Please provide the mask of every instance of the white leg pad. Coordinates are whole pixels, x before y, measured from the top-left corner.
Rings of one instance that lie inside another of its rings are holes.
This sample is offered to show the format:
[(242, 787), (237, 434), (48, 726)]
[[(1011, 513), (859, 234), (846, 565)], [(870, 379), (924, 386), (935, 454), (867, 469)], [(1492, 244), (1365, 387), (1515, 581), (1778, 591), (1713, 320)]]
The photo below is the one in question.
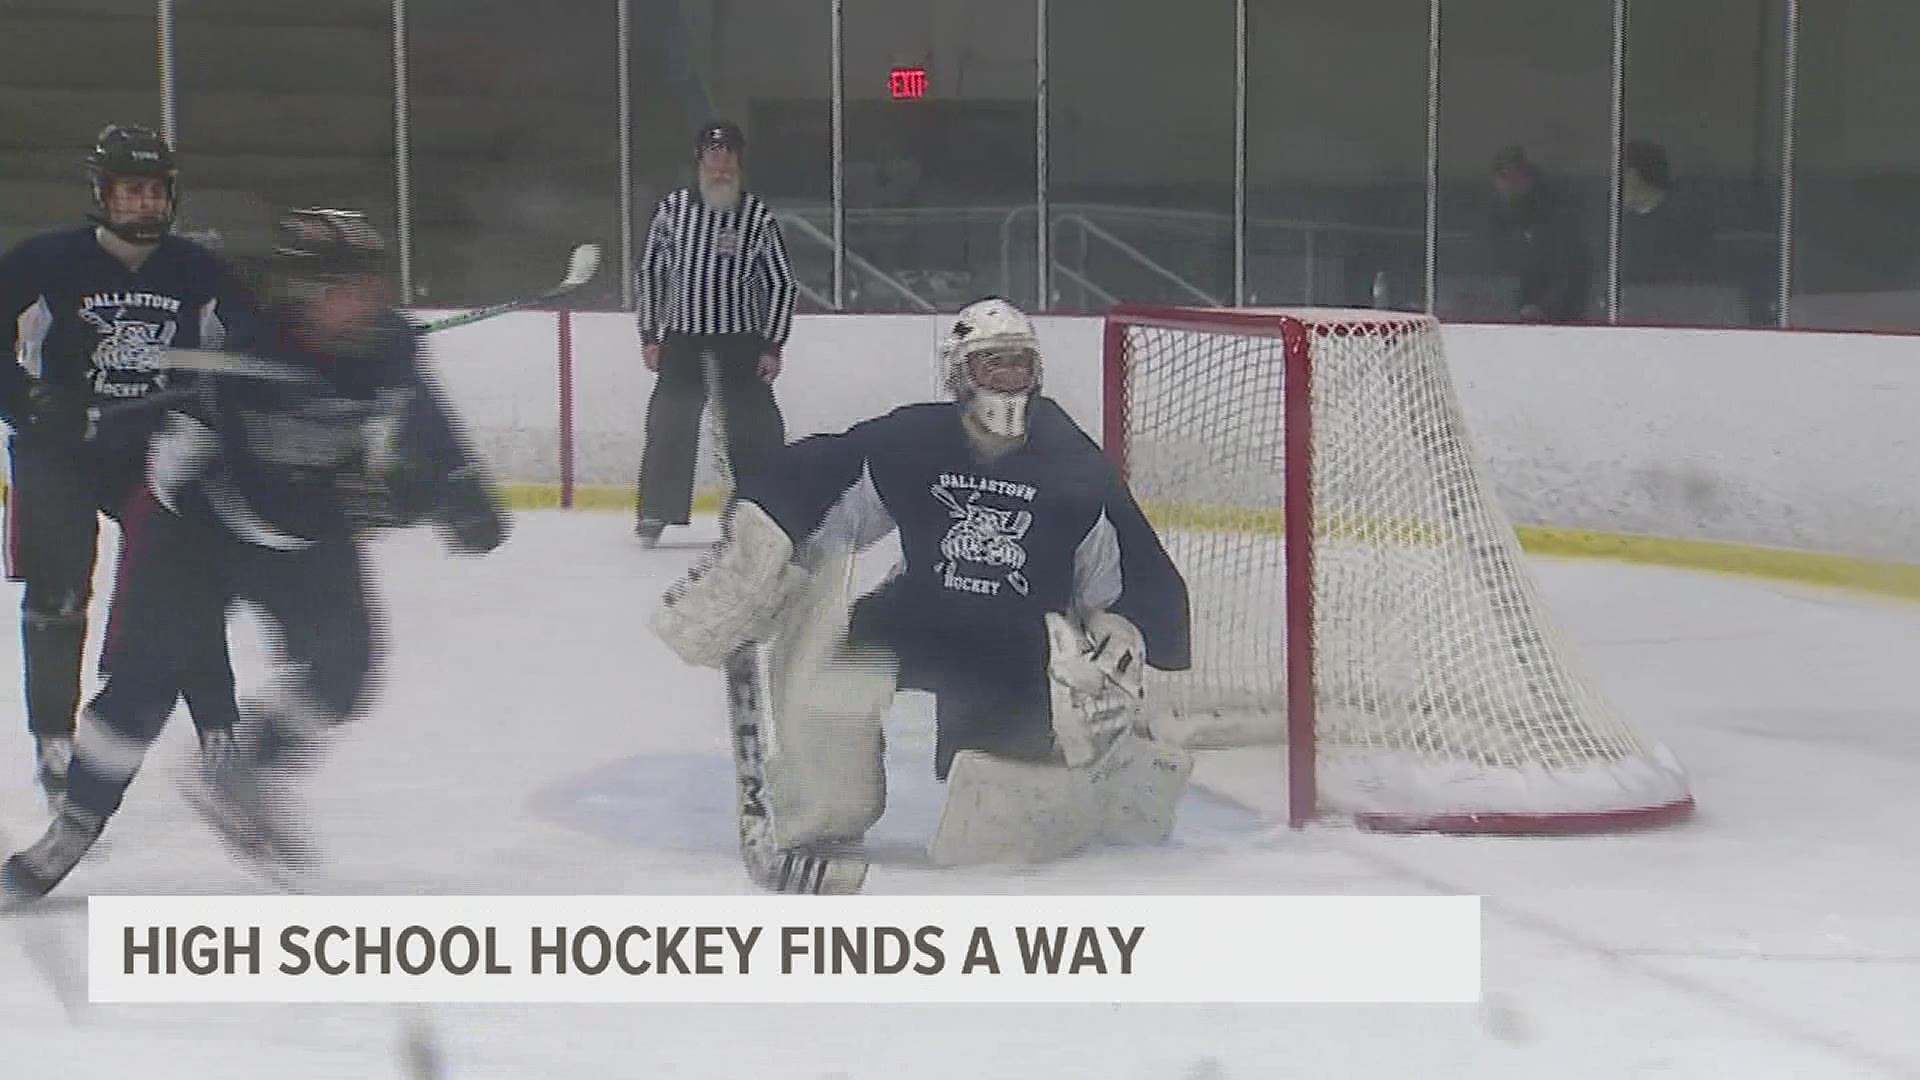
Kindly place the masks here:
[[(777, 846), (783, 849), (860, 841), (884, 812), (886, 801), (883, 730), (879, 711), (839, 713), (825, 701), (803, 711), (787, 711), (776, 721), (765, 759), (768, 798)], [(886, 689), (891, 697), (892, 684), (889, 678)]]
[(783, 617), (770, 652), (772, 718), (765, 748), (767, 795), (776, 843), (783, 849), (859, 842), (883, 813), (886, 805), (883, 720), (896, 689), (897, 665), (891, 655), (872, 649), (851, 657), (844, 652), (848, 615), (846, 583), (851, 556), (827, 558), (800, 599)]
[(1062, 858), (1098, 841), (1126, 844), (1159, 844), (1168, 840), (1192, 769), (1192, 757), (1184, 751), (1129, 735), (1119, 740), (1109, 754), (1087, 768), (1010, 760), (977, 751), (958, 752), (949, 771), (947, 800), (928, 853), (937, 866), (1040, 863)]
[(939, 825), (929, 845), (929, 858), (935, 866), (1042, 863), (1069, 855), (1093, 842), (1100, 834), (1103, 816), (1087, 772), (1054, 764), (1018, 761), (972, 750), (958, 751), (948, 772), (947, 797)]
[(1105, 792), (1105, 816), (1102, 832), (1107, 841), (1123, 844), (1158, 844), (1168, 841), (1175, 823), (1177, 806), (1186, 791), (1194, 763), (1192, 755), (1185, 750), (1128, 734), (1121, 739), (1111, 755), (1096, 767), (1095, 786)]

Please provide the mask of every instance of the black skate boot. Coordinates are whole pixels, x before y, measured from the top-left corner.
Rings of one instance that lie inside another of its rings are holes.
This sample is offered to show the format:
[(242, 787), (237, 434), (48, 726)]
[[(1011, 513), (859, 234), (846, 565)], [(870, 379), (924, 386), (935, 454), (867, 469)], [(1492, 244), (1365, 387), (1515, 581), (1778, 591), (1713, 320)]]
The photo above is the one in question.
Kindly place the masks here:
[(642, 518), (636, 523), (635, 532), (643, 547), (654, 548), (657, 544), (667, 524), (662, 520), (650, 518)]
[(98, 815), (63, 801), (55, 817), (41, 838), (31, 846), (10, 856), (0, 868), (0, 900), (10, 904), (31, 902), (44, 897), (71, 873), (98, 840), (104, 828), (105, 820)]

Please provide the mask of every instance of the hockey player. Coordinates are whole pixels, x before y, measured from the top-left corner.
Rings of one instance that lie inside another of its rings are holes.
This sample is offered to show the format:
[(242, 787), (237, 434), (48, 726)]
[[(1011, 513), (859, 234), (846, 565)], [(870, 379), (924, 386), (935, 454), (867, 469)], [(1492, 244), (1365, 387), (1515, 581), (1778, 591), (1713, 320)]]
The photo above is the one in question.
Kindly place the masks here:
[[(91, 179), (94, 225), (35, 236), (0, 257), (0, 345), (16, 362), (0, 364), (0, 411), (13, 430), (6, 545), (8, 577), (23, 582), (22, 634), (28, 726), (35, 739), (38, 779), (53, 802), (64, 787), (81, 691), (81, 668), (99, 533), (98, 513), (117, 518), (139, 483), (155, 412), (124, 415), (124, 422), (96, 424), (97, 410), (170, 388), (164, 357), (168, 346), (195, 347), (242, 335), (255, 303), (235, 273), (208, 249), (170, 233), (179, 203), (174, 154), (163, 139), (147, 128), (110, 126), (100, 132), (86, 162)], [(194, 719), (208, 732), (230, 729), (234, 708), (231, 684), (187, 688)]]
[(442, 397), (420, 367), (416, 329), (386, 303), (386, 246), (361, 214), (335, 210), (296, 211), (283, 220), (275, 255), (280, 296), (264, 318), (256, 356), (238, 358), (245, 370), (206, 377), (197, 400), (170, 413), (155, 443), (147, 486), (129, 510), (130, 536), (103, 656), (104, 687), (89, 704), (61, 812), (43, 837), (0, 867), (0, 884), (17, 899), (42, 897), (70, 872), (113, 815), (181, 686), (214, 654), (204, 639), (224, 633), (227, 604), (240, 598), (258, 604), (278, 627), (281, 679), (268, 695), (244, 702), (232, 745), (204, 755), (188, 796), (238, 855), (282, 879), (311, 865), (312, 856), (290, 807), (293, 786), (314, 763), (323, 735), (367, 709), (379, 658), (361, 540), (371, 527), (433, 523), (457, 553), (485, 553), (503, 543), (508, 522)]
[[(897, 688), (930, 691), (937, 698), (935, 776), (947, 782), (946, 813), (931, 850), (938, 863), (1037, 860), (1063, 854), (1097, 837), (1164, 839), (1191, 760), (1139, 738), (1145, 666), (1178, 670), (1189, 665), (1188, 598), (1184, 581), (1125, 485), (1091, 439), (1043, 394), (1038, 340), (1027, 316), (1005, 300), (990, 297), (962, 310), (941, 348), (950, 402), (909, 405), (836, 434), (805, 438), (775, 453), (763, 470), (743, 479), (727, 537), (668, 594), (654, 621), (657, 633), (689, 664), (721, 667), (742, 643), (772, 636), (781, 683), (770, 691), (773, 734), (764, 741), (765, 794), (779, 851), (831, 850), (858, 842), (884, 808), (881, 718)], [(904, 558), (887, 581), (822, 629), (794, 611), (833, 588), (832, 553), (863, 549), (896, 529)]]

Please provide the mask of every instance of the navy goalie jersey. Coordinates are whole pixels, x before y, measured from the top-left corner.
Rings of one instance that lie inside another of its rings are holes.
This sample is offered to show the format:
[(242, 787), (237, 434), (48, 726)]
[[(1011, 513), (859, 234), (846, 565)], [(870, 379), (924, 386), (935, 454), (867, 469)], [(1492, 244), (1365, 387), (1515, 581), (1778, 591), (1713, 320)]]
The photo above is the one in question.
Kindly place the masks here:
[(907, 405), (838, 434), (807, 437), (785, 448), (737, 488), (739, 497), (759, 505), (799, 544), (816, 537), (863, 549), (897, 529), (904, 558), (893, 585), (908, 592), (910, 610), (925, 612), (925, 621), (964, 634), (994, 634), (999, 627), (1038, 624), (1046, 613), (1110, 610), (1136, 624), (1146, 641), (1148, 664), (1167, 671), (1190, 666), (1187, 585), (1129, 491), (1096, 445), (1052, 400), (1036, 395), (1030, 403), (1026, 444), (991, 462), (975, 455), (956, 403)]

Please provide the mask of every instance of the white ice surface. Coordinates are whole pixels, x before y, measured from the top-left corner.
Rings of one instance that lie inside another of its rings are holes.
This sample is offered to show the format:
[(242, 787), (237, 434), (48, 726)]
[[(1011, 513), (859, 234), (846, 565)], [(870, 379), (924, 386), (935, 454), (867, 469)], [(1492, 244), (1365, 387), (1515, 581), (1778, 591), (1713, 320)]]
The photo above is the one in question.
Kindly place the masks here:
[[(1487, 1005), (1480, 1007), (467, 1007), (431, 1009), (448, 1080), (726, 1077), (747, 1080), (971, 1080), (1036, 1077), (1110, 1080), (1783, 1078), (1920, 1077), (1920, 662), (1920, 608), (1698, 574), (1594, 564), (1540, 563), (1545, 598), (1630, 719), (1673, 747), (1692, 772), (1701, 815), (1681, 829), (1618, 837), (1536, 840), (1372, 836), (1336, 828), (1276, 829), (1280, 768), (1254, 752), (1204, 763), (1202, 775), (1221, 792), (1191, 794), (1173, 847), (1099, 852), (1019, 875), (932, 871), (916, 853), (937, 813), (925, 700), (905, 696), (892, 730), (892, 807), (877, 829), (872, 892), (1476, 893), (1485, 897)], [(393, 638), (382, 699), (321, 772), (311, 804), (335, 867), (322, 887), (332, 893), (736, 893), (748, 889), (733, 854), (718, 676), (681, 669), (644, 630), (651, 603), (698, 549), (672, 534), (660, 550), (639, 550), (620, 514), (524, 514), (509, 545), (484, 561), (442, 559), (428, 534), (397, 536), (378, 549), (378, 586)], [(87, 1006), (81, 962), (87, 893), (258, 892), (182, 805), (168, 773), (192, 744), (183, 712), (164, 735), (100, 855), (83, 865), (43, 910), (0, 918), (0, 1077), (190, 1080), (402, 1077), (402, 1012), (387, 1006)], [(0, 650), (0, 825), (16, 839), (41, 825), (18, 702), (18, 651)], [(260, 653), (249, 623), (235, 633), (245, 683), (258, 676)]]

